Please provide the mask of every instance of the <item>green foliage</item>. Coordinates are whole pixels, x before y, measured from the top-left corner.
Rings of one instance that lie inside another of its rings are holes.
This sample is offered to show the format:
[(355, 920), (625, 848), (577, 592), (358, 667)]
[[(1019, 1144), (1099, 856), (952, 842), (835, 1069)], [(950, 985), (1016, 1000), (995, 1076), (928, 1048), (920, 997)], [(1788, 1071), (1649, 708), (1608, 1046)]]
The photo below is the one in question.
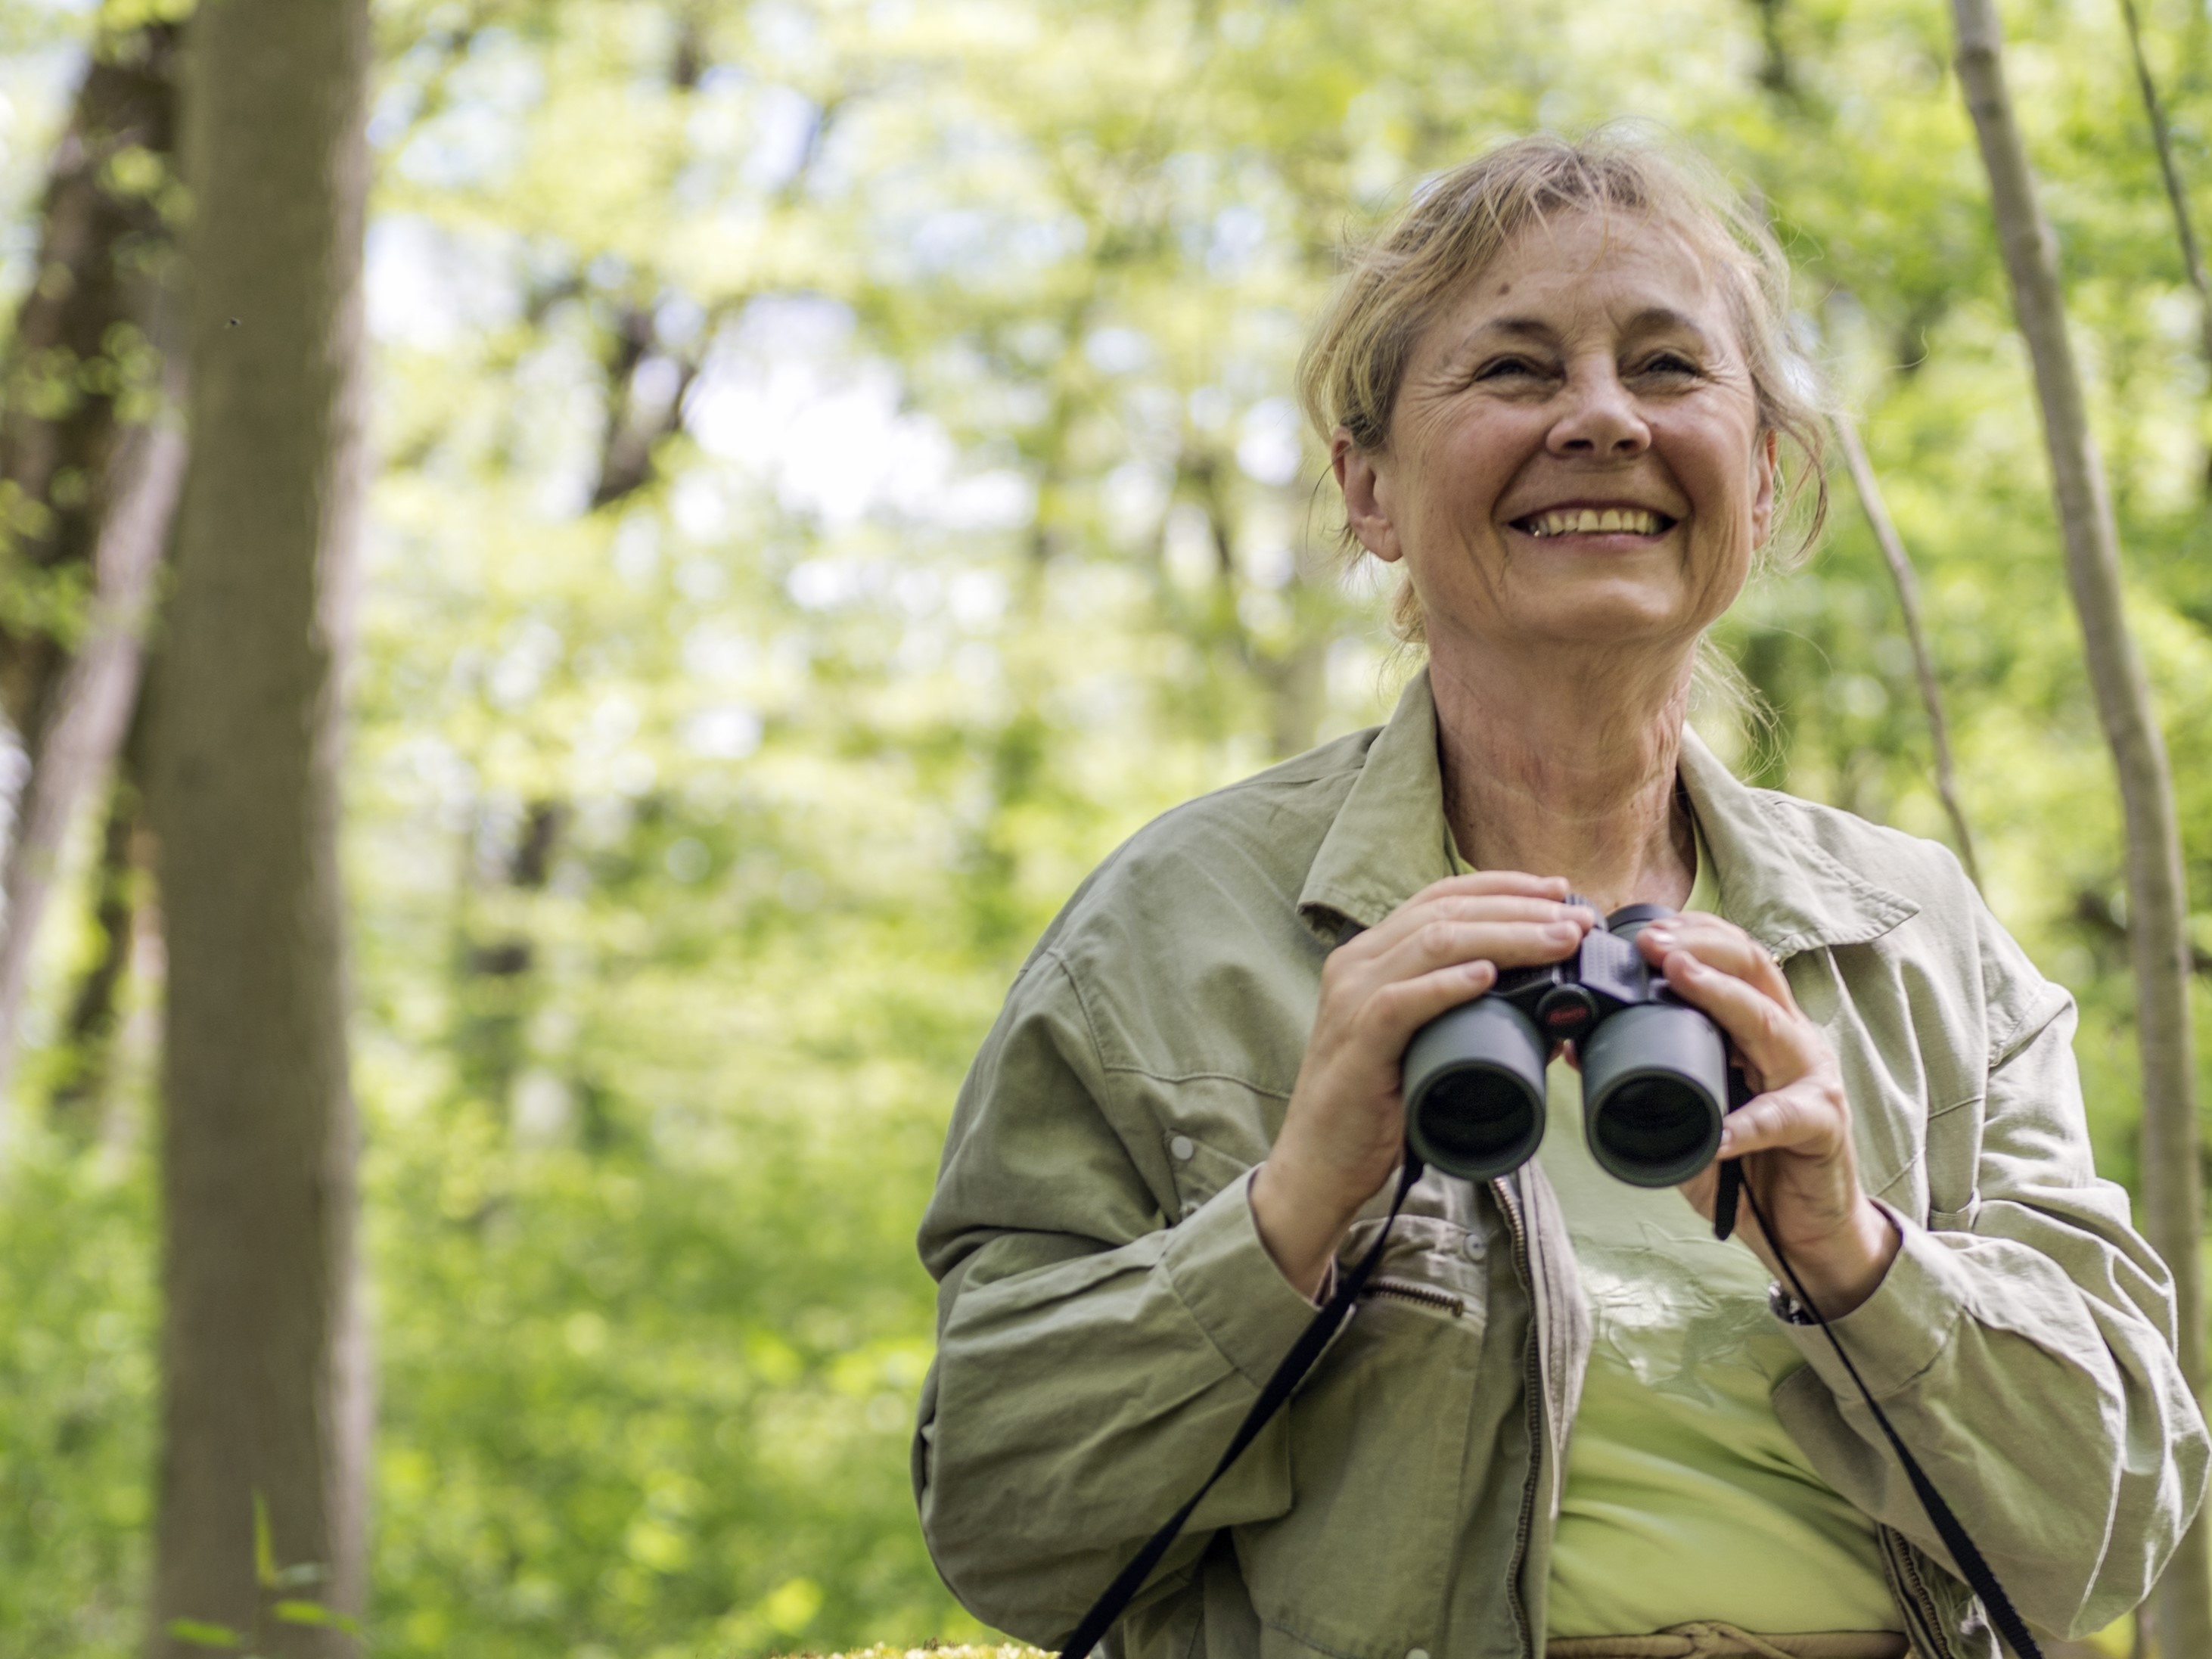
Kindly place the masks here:
[(82, 1156), (38, 1133), (11, 1134), (0, 1190), (0, 1392), (9, 1407), (0, 1416), (0, 1647), (10, 1651), (117, 1659), (142, 1651), (144, 1632), (139, 1595), (147, 1561), (156, 1395), (153, 1341), (155, 1279), (151, 1205), (137, 1159), (128, 1154)]
[(186, 1619), (173, 1619), (164, 1627), (168, 1636), (193, 1646), (219, 1649), (234, 1649), (241, 1645), (241, 1634), (231, 1627), (206, 1621)]
[[(2136, 1113), (2116, 804), (2066, 600), (2035, 421), (1940, 9), (1893, 0), (1646, 0), (1575, 9), (1115, 2), (398, 0), (380, 7), (372, 272), (379, 451), (349, 812), (380, 1402), (374, 1640), (380, 1654), (725, 1656), (981, 1633), (935, 1582), (913, 1520), (905, 1456), (934, 1307), (910, 1244), (958, 1077), (1030, 942), (1088, 868), (1153, 812), (1381, 713), (1399, 675), (1372, 579), (1339, 580), (1319, 456), (1287, 404), (1291, 362), (1342, 245), (1427, 174), (1508, 133), (1632, 117), (1676, 134), (1757, 188), (1801, 265), (1803, 325), (1854, 409), (1921, 575), (1992, 904), (2084, 1005), (2081, 1053), (2101, 1164), (2130, 1179)], [(134, 1642), (149, 1489), (152, 1243), (143, 1017), (96, 1151), (11, 1141), (1, 1191), (0, 1650), (92, 1656)], [(2062, 244), (2150, 667), (2169, 724), (2207, 949), (2212, 947), (2212, 587), (2206, 574), (2206, 366), (2113, 9), (2085, 1), (2015, 9), (2011, 73)], [(1712, 722), (1764, 780), (1940, 836), (1926, 735), (1887, 574), (1842, 481), (1828, 547), (1804, 569), (1763, 579), (1720, 632), (1779, 715), (1766, 750)], [(2212, 29), (2200, 9), (2146, 13), (2189, 179), (2212, 178)], [(21, 245), (70, 64), (52, 49), (14, 76), (0, 200)], [(50, 1042), (87, 939), (58, 937), (32, 1019)], [(11, 574), (0, 608), (63, 625), (73, 599)], [(6, 24), (33, 47), (86, 27), (59, 14)], [(72, 397), (76, 366), (33, 363), (37, 396)], [(16, 1110), (70, 1066), (33, 1053)], [(140, 341), (114, 342), (116, 372), (148, 378)], [(0, 282), (27, 288), (27, 260), (0, 249)]]

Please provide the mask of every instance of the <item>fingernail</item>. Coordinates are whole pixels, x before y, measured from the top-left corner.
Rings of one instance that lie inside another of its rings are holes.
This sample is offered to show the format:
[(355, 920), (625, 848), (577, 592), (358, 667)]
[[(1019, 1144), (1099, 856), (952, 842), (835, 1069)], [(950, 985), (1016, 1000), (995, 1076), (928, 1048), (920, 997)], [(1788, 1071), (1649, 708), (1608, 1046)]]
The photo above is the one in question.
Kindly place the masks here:
[(1671, 948), (1675, 940), (1675, 935), (1672, 929), (1662, 926), (1651, 926), (1644, 931), (1662, 949)]

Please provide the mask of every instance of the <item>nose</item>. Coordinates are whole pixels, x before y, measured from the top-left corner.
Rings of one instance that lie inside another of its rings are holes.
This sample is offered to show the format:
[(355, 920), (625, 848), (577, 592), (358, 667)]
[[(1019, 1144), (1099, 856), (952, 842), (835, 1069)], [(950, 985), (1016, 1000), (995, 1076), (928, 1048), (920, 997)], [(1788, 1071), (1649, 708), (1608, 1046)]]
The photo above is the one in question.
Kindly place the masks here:
[(1560, 413), (1547, 438), (1547, 450), (1556, 456), (1609, 460), (1632, 459), (1650, 447), (1651, 434), (1610, 356), (1587, 358), (1572, 367), (1560, 395)]

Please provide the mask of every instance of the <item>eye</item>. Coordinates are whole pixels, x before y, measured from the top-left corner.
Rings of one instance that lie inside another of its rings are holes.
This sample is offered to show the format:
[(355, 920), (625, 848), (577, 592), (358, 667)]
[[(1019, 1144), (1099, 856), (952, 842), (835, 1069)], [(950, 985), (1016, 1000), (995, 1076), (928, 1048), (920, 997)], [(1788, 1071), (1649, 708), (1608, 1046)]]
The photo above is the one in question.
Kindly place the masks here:
[(1539, 366), (1528, 359), (1516, 356), (1505, 356), (1485, 361), (1476, 370), (1472, 379), (1477, 382), (1540, 376), (1543, 372)]
[(1645, 361), (1642, 367), (1643, 372), (1670, 378), (1696, 377), (1702, 372), (1697, 364), (1682, 353), (1667, 350), (1659, 352)]

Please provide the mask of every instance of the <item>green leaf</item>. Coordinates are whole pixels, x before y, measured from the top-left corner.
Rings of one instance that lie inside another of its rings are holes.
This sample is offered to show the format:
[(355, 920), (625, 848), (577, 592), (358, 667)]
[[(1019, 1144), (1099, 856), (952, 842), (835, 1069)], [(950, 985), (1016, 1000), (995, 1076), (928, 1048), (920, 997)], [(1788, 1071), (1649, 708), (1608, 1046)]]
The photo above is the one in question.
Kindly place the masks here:
[(166, 1627), (166, 1633), (174, 1639), (196, 1646), (216, 1648), (233, 1648), (240, 1645), (240, 1635), (228, 1626), (181, 1618), (171, 1620)]
[(278, 1589), (280, 1582), (273, 1545), (273, 1539), (265, 1502), (258, 1490), (253, 1493), (254, 1547), (255, 1568), (258, 1583), (264, 1589)]
[(272, 1608), (273, 1617), (283, 1622), (331, 1628), (353, 1635), (361, 1633), (357, 1620), (312, 1601), (286, 1600), (276, 1602)]
[(309, 1562), (297, 1564), (283, 1568), (277, 1575), (277, 1587), (289, 1589), (320, 1583), (329, 1576), (327, 1568), (324, 1564)]

